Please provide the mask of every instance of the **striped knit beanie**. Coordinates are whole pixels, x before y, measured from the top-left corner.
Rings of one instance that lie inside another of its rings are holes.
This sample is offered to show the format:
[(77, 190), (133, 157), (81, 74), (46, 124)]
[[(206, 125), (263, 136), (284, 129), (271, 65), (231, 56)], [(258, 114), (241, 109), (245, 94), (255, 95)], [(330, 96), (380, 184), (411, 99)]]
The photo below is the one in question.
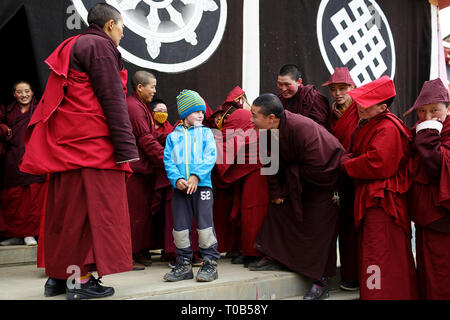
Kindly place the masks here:
[(179, 115), (181, 120), (183, 120), (189, 115), (194, 112), (202, 110), (204, 112), (206, 112), (206, 107), (205, 102), (201, 96), (196, 92), (191, 90), (183, 89), (177, 97), (177, 107)]

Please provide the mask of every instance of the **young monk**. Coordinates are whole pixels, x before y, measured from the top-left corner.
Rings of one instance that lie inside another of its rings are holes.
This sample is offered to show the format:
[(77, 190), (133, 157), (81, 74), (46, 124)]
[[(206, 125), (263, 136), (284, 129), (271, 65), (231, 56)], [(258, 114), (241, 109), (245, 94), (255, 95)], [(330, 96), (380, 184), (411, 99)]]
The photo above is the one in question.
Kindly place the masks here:
[(425, 82), (419, 95), (410, 111), (417, 109), (418, 121), (412, 129), (412, 133), (414, 137), (414, 155), (412, 163), (413, 183), (409, 193), (409, 210), (416, 227), (416, 256), (420, 299), (435, 299), (450, 300), (450, 123), (449, 92), (440, 79)]
[(152, 262), (149, 250), (152, 244), (153, 221), (151, 212), (153, 195), (155, 187), (157, 173), (163, 169), (163, 157), (164, 149), (155, 136), (154, 118), (146, 105), (151, 102), (156, 92), (156, 87), (157, 81), (155, 76), (151, 73), (141, 70), (136, 72), (132, 78), (133, 92), (127, 99), (128, 111), (139, 152), (139, 161), (134, 162), (130, 165), (133, 173), (127, 182), (127, 192), (130, 220), (134, 270), (143, 270), (146, 266), (150, 266)]
[[(227, 252), (231, 252), (235, 248), (240, 248), (240, 255), (230, 261), (234, 264), (242, 264), (246, 267), (252, 262), (258, 260), (263, 255), (254, 248), (254, 243), (260, 227), (266, 214), (269, 203), (267, 177), (261, 174), (262, 165), (258, 160), (258, 136), (251, 121), (251, 112), (245, 109), (232, 107), (225, 113), (221, 133), (215, 137), (221, 161), (215, 164), (215, 172), (216, 202), (214, 216), (218, 241), (223, 241)], [(222, 199), (226, 193), (228, 201)], [(217, 200), (217, 196), (222, 197)]]
[[(279, 169), (277, 173), (268, 176), (270, 200), (268, 211), (255, 242), (255, 248), (264, 253), (267, 257), (249, 265), (250, 270), (258, 271), (279, 269), (279, 263), (300, 274), (312, 278), (313, 284), (304, 296), (304, 300), (314, 300), (329, 297), (328, 277), (334, 276), (336, 272), (336, 245), (338, 210), (337, 204), (332, 199), (340, 172), (340, 160), (345, 151), (337, 139), (322, 126), (307, 117), (285, 110), (278, 97), (272, 94), (263, 94), (254, 101), (252, 107), (252, 121), (257, 129), (268, 129), (273, 135), (268, 137), (277, 141), (270, 149), (271, 155), (279, 151)], [(279, 131), (279, 140), (275, 133)]]
[(153, 99), (151, 103), (149, 105), (152, 112), (153, 117), (155, 121), (155, 128), (157, 132), (166, 136), (172, 132), (174, 128), (170, 123), (168, 120), (168, 111), (166, 103), (161, 99)]
[[(351, 291), (359, 289), (358, 278), (357, 256), (358, 246), (358, 234), (354, 224), (353, 212), (354, 204), (354, 191), (353, 180), (344, 173), (340, 176), (339, 185), (339, 203), (340, 207), (339, 224), (339, 239), (341, 284), (340, 285), (341, 289)], [(330, 130), (333, 134), (345, 148), (347, 152), (350, 152), (350, 145), (352, 133), (356, 129), (359, 119), (357, 104), (346, 92), (354, 89), (355, 85), (347, 68), (345, 67), (336, 68), (332, 76), (321, 86), (328, 86), (333, 99)]]
[(46, 188), (45, 179), (45, 175), (35, 175), (24, 173), (19, 170), (18, 164), (25, 151), (24, 137), (27, 126), (36, 108), (38, 102), (35, 98), (30, 83), (23, 81), (18, 81), (13, 88), (13, 94), (16, 100), (6, 108), (6, 112), (4, 123), (8, 128), (5, 141), (6, 150), (5, 159), (3, 188), (1, 195), (2, 216), (5, 226), (4, 235), (10, 238), (1, 242), (0, 245), (12, 245), (16, 244), (36, 245), (37, 243), (34, 237), (39, 234), (40, 223), (44, 204)]
[[(99, 276), (132, 270), (130, 223), (126, 190), (126, 173), (132, 173), (128, 163), (138, 160), (139, 156), (128, 113), (126, 101), (126, 86), (127, 72), (117, 48), (123, 35), (123, 20), (119, 11), (106, 3), (98, 3), (89, 10), (88, 19), (89, 26), (83, 34), (65, 40), (46, 60), (51, 69), (45, 92), (31, 120), (25, 136), (25, 152), (20, 168), (23, 172), (34, 174), (50, 173), (45, 218), (45, 270), (49, 278), (44, 287), (46, 296), (66, 294), (67, 299), (84, 299), (106, 297), (114, 294), (114, 288), (104, 286), (90, 273), (96, 270)], [(65, 280), (75, 278), (75, 283)]]
[(325, 127), (329, 127), (329, 120), (330, 112), (328, 99), (316, 89), (314, 85), (309, 85), (303, 84), (302, 76), (297, 66), (292, 64), (287, 64), (280, 69), (277, 80), (277, 87), (280, 93), (279, 97), (285, 109), (291, 112), (300, 114), (310, 118)]
[(360, 261), (359, 278), (361, 299), (417, 299), (417, 280), (411, 246), (411, 224), (408, 214), (406, 193), (409, 187), (410, 180), (407, 175), (407, 162), (411, 154), (410, 145), (411, 136), (406, 125), (388, 110), (396, 94), (393, 81), (386, 75), (348, 93), (357, 104), (360, 118), (358, 127), (353, 136), (352, 153), (346, 154), (341, 162), (349, 176), (355, 179), (355, 224), (360, 230), (359, 257)]

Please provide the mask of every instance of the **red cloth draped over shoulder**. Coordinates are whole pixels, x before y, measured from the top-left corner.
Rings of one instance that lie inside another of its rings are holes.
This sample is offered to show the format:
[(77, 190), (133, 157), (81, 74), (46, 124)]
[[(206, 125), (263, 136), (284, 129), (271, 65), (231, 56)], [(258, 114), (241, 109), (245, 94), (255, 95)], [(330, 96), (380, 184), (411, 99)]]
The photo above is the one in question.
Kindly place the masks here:
[(351, 137), (358, 124), (359, 118), (357, 104), (354, 100), (338, 120), (332, 121), (331, 126), (331, 131), (334, 135), (344, 147), (348, 151), (350, 151), (351, 145)]
[(418, 225), (423, 227), (446, 216), (446, 211), (450, 210), (450, 117), (446, 117), (441, 134), (441, 146), (440, 150), (442, 155), (442, 161), (440, 179), (439, 185), (431, 183), (425, 168), (421, 161), (419, 154), (416, 154), (410, 163), (410, 168), (413, 178), (413, 185), (410, 191), (409, 197), (410, 205), (410, 211), (413, 221)]
[[(45, 62), (49, 65), (51, 71), (44, 94), (37, 107), (30, 121), (25, 137), (26, 152), (20, 166), (21, 171), (33, 174), (40, 174), (66, 171), (86, 167), (132, 172), (128, 163), (116, 164), (114, 157), (114, 148), (110, 138), (109, 128), (102, 108), (95, 94), (88, 75), (82, 72), (69, 68), (71, 48), (80, 36), (80, 35), (65, 40), (49, 57)], [(126, 86), (127, 70), (123, 68), (120, 73), (124, 89)]]
[(226, 187), (252, 172), (261, 168), (262, 164), (258, 160), (257, 154), (258, 150), (258, 134), (250, 120), (251, 116), (251, 112), (244, 109), (238, 109), (231, 114), (227, 119), (222, 130), (222, 136), (216, 136), (216, 141), (219, 152), (222, 151), (218, 156), (219, 161), (216, 162), (217, 178), (216, 182), (219, 187)]
[(407, 162), (411, 155), (411, 133), (404, 123), (388, 110), (372, 119), (356, 131), (353, 137), (353, 144), (352, 151), (356, 157), (345, 162), (344, 166), (349, 176), (355, 178), (355, 226), (359, 227), (366, 211), (368, 208), (381, 206), (386, 212), (394, 217), (397, 224), (401, 226), (406, 233), (410, 235), (411, 230), (406, 201), (400, 201), (395, 196), (399, 194), (406, 194), (412, 182), (407, 169)]
[(156, 129), (156, 133), (157, 132), (161, 134), (165, 134), (167, 135), (169, 134), (173, 131), (174, 127), (168, 122), (170, 121), (165, 121), (162, 125), (158, 125), (160, 126)]

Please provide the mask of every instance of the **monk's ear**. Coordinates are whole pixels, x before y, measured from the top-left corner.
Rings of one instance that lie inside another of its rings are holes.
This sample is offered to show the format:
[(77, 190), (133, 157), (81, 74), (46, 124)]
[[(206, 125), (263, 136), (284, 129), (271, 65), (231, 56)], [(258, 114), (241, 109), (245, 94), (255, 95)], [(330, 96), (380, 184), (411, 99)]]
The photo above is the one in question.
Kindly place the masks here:
[(379, 107), (382, 112), (384, 112), (387, 108), (387, 104), (383, 103), (384, 104), (379, 104)]
[(107, 30), (111, 31), (113, 28), (115, 23), (113, 19), (110, 19), (110, 20), (106, 22), (105, 27), (106, 25)]
[(302, 78), (300, 78), (296, 81), (299, 86), (302, 84)]

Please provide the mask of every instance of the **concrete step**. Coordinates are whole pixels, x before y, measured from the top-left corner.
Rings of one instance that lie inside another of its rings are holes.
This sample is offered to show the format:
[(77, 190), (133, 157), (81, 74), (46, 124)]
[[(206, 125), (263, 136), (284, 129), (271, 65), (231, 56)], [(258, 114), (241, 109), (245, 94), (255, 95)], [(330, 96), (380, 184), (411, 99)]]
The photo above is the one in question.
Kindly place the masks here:
[[(328, 298), (322, 300), (359, 300), (360, 296), (360, 294), (359, 290), (350, 292), (351, 291), (346, 291), (339, 289), (333, 289), (335, 290), (330, 290), (330, 294)], [(294, 296), (296, 297), (291, 297), (280, 300), (303, 300), (303, 296)]]
[(0, 246), (0, 267), (29, 264), (35, 264), (37, 260), (37, 246), (15, 245), (17, 246)]
[[(165, 282), (162, 277), (170, 270), (166, 262), (156, 262), (156, 258), (152, 266), (140, 271), (134, 271), (106, 276), (102, 280), (105, 286), (113, 286), (116, 291), (115, 295), (105, 299), (127, 300), (258, 300), (300, 299), (310, 285), (310, 280), (293, 272), (285, 271), (251, 271), (241, 265), (234, 265), (230, 263), (230, 259), (220, 259), (218, 268), (219, 279), (209, 283), (199, 283), (193, 279), (173, 283)], [(54, 300), (65, 299), (65, 295), (49, 298), (45, 298), (43, 294), (43, 288), (47, 278), (43, 269), (37, 269), (35, 265), (24, 265), (20, 266), (11, 266), (0, 268), (0, 300), (30, 300), (39, 300), (43, 299)], [(336, 290), (339, 279), (336, 277), (331, 280), (331, 288)], [(353, 299), (354, 296), (335, 295), (343, 299)], [(194, 268), (194, 277), (199, 268)], [(330, 298), (334, 296), (333, 291)]]

